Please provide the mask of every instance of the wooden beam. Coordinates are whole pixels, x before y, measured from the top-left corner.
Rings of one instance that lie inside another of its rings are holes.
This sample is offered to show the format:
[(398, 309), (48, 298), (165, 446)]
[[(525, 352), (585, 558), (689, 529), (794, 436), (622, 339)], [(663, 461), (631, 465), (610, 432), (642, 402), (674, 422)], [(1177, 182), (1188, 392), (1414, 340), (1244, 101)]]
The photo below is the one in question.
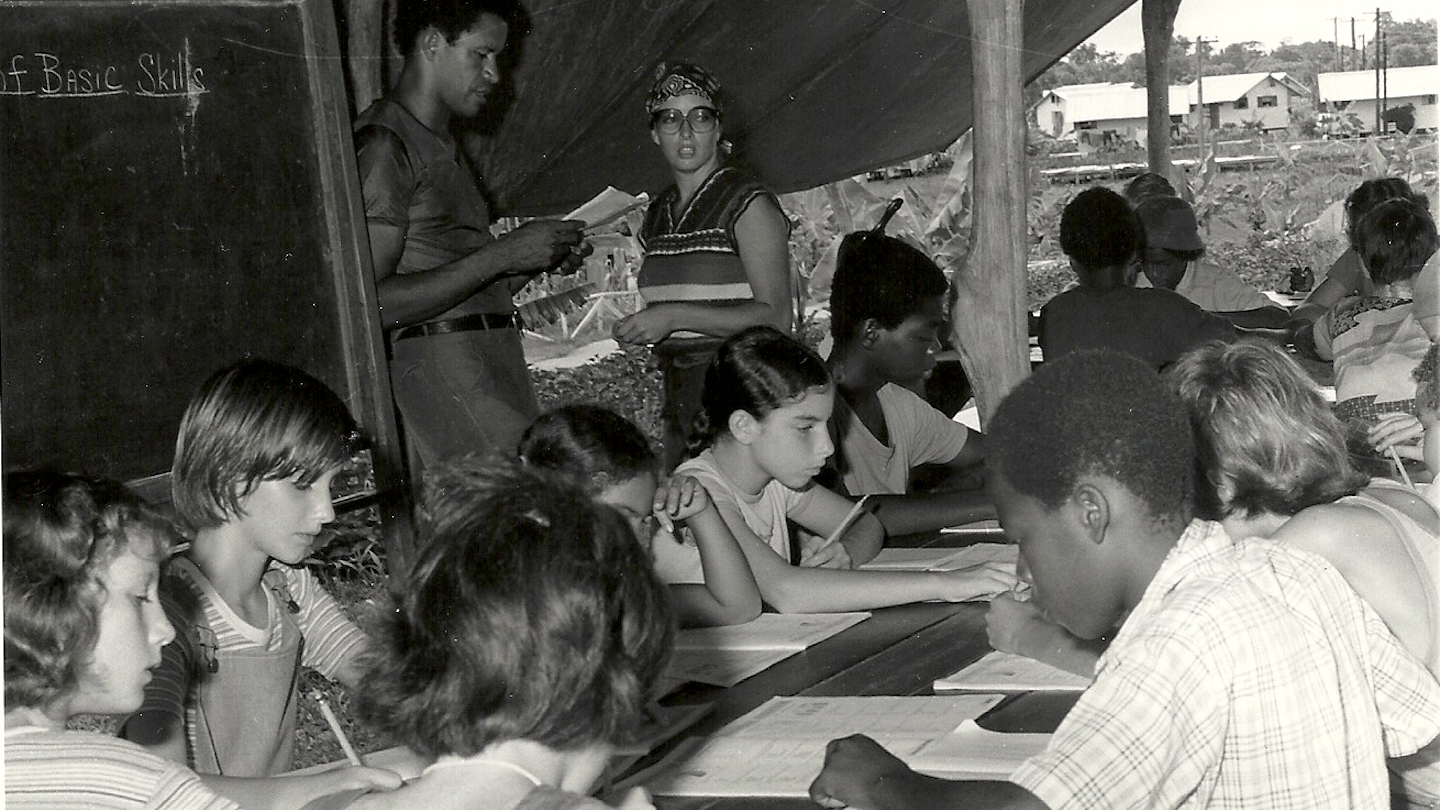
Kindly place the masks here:
[(384, 44), (385, 20), (385, 0), (345, 0), (340, 6), (343, 10), (347, 69), (349, 74), (351, 100), (353, 104), (352, 115), (364, 110), (374, 101), (383, 95), (384, 89), (382, 70), (387, 49)]
[(1169, 88), (1170, 84), (1169, 53), (1180, 0), (1142, 0), (1142, 27), (1145, 55), (1147, 98), (1147, 151), (1150, 170), (1167, 178), (1171, 178)]
[(1021, 69), (1023, 0), (966, 0), (974, 42), (972, 59), (975, 120), (973, 238), (964, 267), (956, 272), (956, 304), (952, 314), (954, 341), (973, 387), (982, 423), (989, 418), (1005, 395), (1030, 373), (1025, 301), (1027, 248), (1026, 210), (1029, 190), (1024, 146), (1026, 137)]

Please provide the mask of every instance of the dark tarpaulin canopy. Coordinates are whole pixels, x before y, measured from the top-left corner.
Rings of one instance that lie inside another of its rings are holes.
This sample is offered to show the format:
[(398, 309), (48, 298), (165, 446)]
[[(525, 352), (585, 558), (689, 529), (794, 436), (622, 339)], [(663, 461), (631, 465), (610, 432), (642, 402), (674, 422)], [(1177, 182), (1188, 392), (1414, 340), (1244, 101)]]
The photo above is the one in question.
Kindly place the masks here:
[[(716, 74), (730, 102), (724, 123), (727, 135), (740, 145), (743, 159), (778, 193), (805, 189), (945, 148), (974, 121), (971, 93), (971, 27), (963, 0), (527, 0), (532, 23), (507, 87), (492, 111), (498, 123), (471, 141), (484, 168), (486, 185), (503, 213), (529, 215), (562, 214), (610, 185), (632, 193), (657, 192), (670, 183), (668, 170), (650, 138), (642, 105), (656, 63), (663, 58), (696, 62)], [(1023, 77), (1028, 82), (1130, 5), (1135, 0), (1031, 0), (1025, 3)]]

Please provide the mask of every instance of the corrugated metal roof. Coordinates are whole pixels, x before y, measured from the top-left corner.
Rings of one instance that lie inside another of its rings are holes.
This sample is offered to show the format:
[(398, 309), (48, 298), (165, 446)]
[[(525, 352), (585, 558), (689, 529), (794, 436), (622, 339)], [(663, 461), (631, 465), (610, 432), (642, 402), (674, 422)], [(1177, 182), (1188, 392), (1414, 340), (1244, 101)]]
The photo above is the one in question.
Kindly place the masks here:
[[(1291, 78), (1285, 72), (1259, 72), (1241, 74), (1209, 75), (1203, 76), (1203, 92), (1207, 104), (1232, 101), (1244, 96), (1253, 88), (1268, 78), (1273, 78), (1289, 87), (1291, 91), (1308, 95), (1309, 91), (1303, 85)], [(1197, 95), (1195, 81), (1186, 86), (1192, 103)]]
[[(1320, 101), (1341, 101), (1372, 100), (1377, 98), (1375, 70), (1322, 73), (1318, 75)], [(1427, 65), (1401, 68), (1388, 68), (1385, 79), (1387, 98), (1399, 98), (1440, 94), (1440, 65)]]
[[(1139, 118), (1147, 118), (1147, 89), (1128, 83), (1075, 85), (1055, 88), (1050, 91), (1065, 101), (1065, 117), (1070, 121), (1077, 122)], [(1185, 86), (1171, 86), (1169, 95), (1170, 115), (1186, 115), (1190, 107)]]

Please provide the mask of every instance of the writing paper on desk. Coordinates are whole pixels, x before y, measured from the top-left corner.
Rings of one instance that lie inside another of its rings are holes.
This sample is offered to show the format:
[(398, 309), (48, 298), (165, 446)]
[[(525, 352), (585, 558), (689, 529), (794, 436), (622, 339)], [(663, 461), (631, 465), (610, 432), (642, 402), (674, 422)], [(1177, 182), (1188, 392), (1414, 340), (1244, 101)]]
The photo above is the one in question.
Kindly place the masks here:
[(936, 680), (932, 687), (937, 691), (1011, 692), (1026, 691), (1085, 691), (1093, 679), (1069, 672), (1028, 657), (996, 651), (992, 651), (977, 661), (949, 676)]
[(649, 202), (648, 194), (643, 192), (639, 195), (631, 195), (608, 185), (606, 189), (564, 217), (566, 219), (586, 222), (585, 232), (590, 233), (613, 222), (631, 210)]
[(1006, 780), (1024, 761), (1042, 752), (1048, 744), (1052, 735), (1043, 733), (1010, 733), (990, 731), (982, 728), (971, 719), (967, 719), (954, 731), (925, 745), (905, 760), (914, 769), (923, 773), (952, 779), (995, 780)]
[(675, 646), (676, 650), (697, 649), (751, 649), (802, 650), (868, 618), (871, 614), (867, 612), (820, 614), (787, 614), (765, 613), (750, 622), (734, 625), (686, 629), (678, 632)]
[(755, 796), (806, 797), (809, 785), (823, 766), (825, 749), (831, 739), (865, 732), (903, 760), (924, 748), (931, 741), (945, 736), (960, 724), (987, 711), (1002, 699), (998, 694), (937, 697), (776, 697), (721, 730), (716, 736), (682, 748), (651, 772), (655, 777), (644, 781), (654, 794), (670, 796)]
[(883, 548), (875, 558), (861, 566), (861, 570), (951, 571), (964, 569), (988, 562), (997, 562), (1013, 567), (1018, 559), (1018, 546), (1011, 544), (989, 543), (980, 543), (958, 549), (938, 548)]
[(687, 629), (678, 633), (674, 654), (665, 675), (670, 678), (727, 687), (732, 686), (807, 648), (868, 618), (869, 612), (826, 614), (763, 614), (751, 622), (730, 626)]

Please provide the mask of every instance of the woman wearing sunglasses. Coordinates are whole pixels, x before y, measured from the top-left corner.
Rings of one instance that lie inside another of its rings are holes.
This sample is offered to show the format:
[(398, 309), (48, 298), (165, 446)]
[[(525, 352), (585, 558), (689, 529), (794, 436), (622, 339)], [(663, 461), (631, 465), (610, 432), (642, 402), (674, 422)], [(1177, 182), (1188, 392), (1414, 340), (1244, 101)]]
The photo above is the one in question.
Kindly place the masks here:
[(788, 247), (789, 223), (774, 194), (738, 167), (725, 165), (732, 146), (724, 137), (724, 112), (719, 84), (704, 68), (684, 63), (661, 63), (646, 101), (650, 133), (671, 169), (675, 183), (651, 203), (639, 237), (647, 254), (636, 282), (647, 307), (616, 324), (613, 335), (622, 343), (652, 345), (664, 376), (664, 460), (668, 471), (681, 459), (688, 433), (699, 410), (705, 369), (717, 345), (728, 336), (754, 324), (769, 324), (788, 333), (793, 325), (793, 296)]

